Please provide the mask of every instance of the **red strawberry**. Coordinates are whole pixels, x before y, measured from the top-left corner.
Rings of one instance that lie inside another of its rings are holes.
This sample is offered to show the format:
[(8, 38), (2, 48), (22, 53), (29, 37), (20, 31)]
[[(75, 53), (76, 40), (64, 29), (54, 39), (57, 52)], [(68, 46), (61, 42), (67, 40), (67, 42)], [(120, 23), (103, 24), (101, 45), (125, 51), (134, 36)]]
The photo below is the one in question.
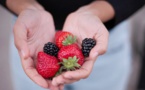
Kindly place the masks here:
[(60, 48), (63, 46), (72, 44), (76, 42), (76, 37), (72, 36), (74, 35), (69, 32), (63, 31), (57, 31), (55, 37), (56, 45)]
[(55, 34), (55, 38), (56, 38), (60, 37), (58, 36), (61, 35), (62, 31), (57, 31)]
[(63, 69), (71, 70), (75, 70), (75, 69), (80, 67), (80, 65), (81, 67), (84, 62), (84, 57), (81, 50), (78, 46), (79, 45), (74, 44), (70, 44), (72, 45), (64, 46), (62, 47), (58, 53), (58, 58), (62, 64), (63, 65)]
[(37, 58), (37, 62), (36, 67), (38, 72), (42, 77), (46, 78), (50, 78), (54, 77), (58, 70), (59, 70), (60, 66), (58, 63), (58, 59), (56, 57), (52, 56), (49, 55), (44, 53), (45, 52), (39, 52)]

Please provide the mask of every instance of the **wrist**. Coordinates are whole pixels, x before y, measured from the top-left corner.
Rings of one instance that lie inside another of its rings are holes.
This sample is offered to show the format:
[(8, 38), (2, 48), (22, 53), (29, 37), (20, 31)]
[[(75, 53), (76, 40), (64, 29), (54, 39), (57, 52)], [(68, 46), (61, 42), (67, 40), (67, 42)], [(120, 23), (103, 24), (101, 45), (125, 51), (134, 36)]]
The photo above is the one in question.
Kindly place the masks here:
[(7, 2), (6, 3), (8, 8), (13, 12), (18, 15), (23, 11), (27, 9), (36, 10), (44, 10), (44, 8), (38, 3), (36, 2), (38, 1), (32, 0), (14, 0), (16, 1), (12, 0), (7, 0)]
[(41, 11), (45, 11), (43, 7), (34, 3), (26, 6), (25, 5), (25, 9), (24, 7), (20, 12), (20, 13), (26, 10), (30, 10)]
[[(78, 9), (78, 10), (74, 12), (75, 14), (82, 15), (89, 15), (98, 16), (92, 12), (94, 11), (88, 9), (88, 6), (85, 6)], [(96, 10), (96, 12), (97, 12), (97, 11)]]
[(89, 13), (98, 17), (98, 19), (99, 17), (102, 22), (105, 22), (113, 18), (115, 14), (115, 12), (112, 6), (106, 1), (95, 1), (90, 4), (79, 8), (76, 12), (81, 13)]
[(43, 8), (39, 8), (34, 5), (31, 5), (26, 7), (22, 10), (21, 11), (21, 12), (25, 10), (34, 10), (37, 11), (35, 10), (43, 11), (45, 10)]
[(84, 8), (80, 8), (76, 11), (70, 14), (81, 17), (84, 16), (97, 18), (98, 20), (102, 22), (102, 21), (99, 16), (98, 18), (98, 15), (94, 14), (93, 11), (87, 9), (89, 8), (86, 6), (82, 7)]

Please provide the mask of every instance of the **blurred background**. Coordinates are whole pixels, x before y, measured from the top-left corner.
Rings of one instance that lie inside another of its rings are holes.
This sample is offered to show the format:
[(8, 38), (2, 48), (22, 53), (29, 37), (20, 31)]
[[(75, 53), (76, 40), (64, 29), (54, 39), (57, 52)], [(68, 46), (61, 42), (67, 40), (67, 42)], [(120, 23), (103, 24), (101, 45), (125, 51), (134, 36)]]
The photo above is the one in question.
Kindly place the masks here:
[[(128, 25), (127, 27), (130, 29), (131, 33), (131, 37), (130, 39), (132, 43), (132, 61), (131, 66), (132, 64), (131, 73), (129, 77), (129, 82), (127, 82), (127, 90), (145, 90), (145, 6), (143, 6), (143, 7), (130, 17), (125, 21), (129, 24)], [(12, 75), (11, 68), (14, 68), (10, 65), (12, 64), (11, 59), (18, 59), (20, 58), (16, 56), (17, 58), (12, 58), (15, 57), (15, 54), (12, 53), (14, 52), (18, 52), (12, 48), (14, 48), (13, 38), (12, 35), (12, 31), (14, 19), (15, 16), (2, 6), (0, 4), (0, 90), (14, 90), (13, 85), (14, 79), (13, 81)], [(20, 67), (21, 69), (21, 66)]]
[(12, 32), (12, 26), (11, 24), (13, 15), (8, 11), (5, 9), (0, 5), (0, 90), (13, 90), (12, 80), (11, 76), (10, 65), (10, 36)]

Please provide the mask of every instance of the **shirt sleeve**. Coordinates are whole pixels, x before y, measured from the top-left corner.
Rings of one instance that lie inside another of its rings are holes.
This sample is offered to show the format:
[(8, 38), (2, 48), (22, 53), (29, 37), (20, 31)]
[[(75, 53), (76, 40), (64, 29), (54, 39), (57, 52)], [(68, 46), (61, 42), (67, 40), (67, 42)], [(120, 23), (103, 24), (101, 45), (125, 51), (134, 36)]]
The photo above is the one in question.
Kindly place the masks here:
[(6, 7), (6, 0), (0, 0), (0, 4), (5, 7)]
[(109, 24), (110, 26), (110, 22), (115, 24), (115, 25), (126, 19), (132, 15), (144, 5), (145, 5), (145, 0), (107, 0), (113, 7), (115, 11), (115, 16), (111, 21), (106, 23), (108, 25)]

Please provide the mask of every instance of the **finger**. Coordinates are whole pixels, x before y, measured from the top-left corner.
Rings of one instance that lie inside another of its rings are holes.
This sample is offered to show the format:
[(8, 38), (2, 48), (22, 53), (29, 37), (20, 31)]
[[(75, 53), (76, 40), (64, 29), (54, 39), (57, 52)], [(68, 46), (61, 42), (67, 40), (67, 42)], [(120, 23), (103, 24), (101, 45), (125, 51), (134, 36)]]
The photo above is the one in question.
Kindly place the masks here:
[(80, 69), (73, 71), (69, 71), (65, 73), (64, 73), (63, 77), (64, 75), (64, 78), (68, 79), (72, 79), (76, 80), (83, 79), (87, 78), (90, 74), (93, 68), (95, 61), (97, 58), (97, 54), (92, 54), (91, 57), (93, 58), (87, 58), (86, 60)]
[(15, 45), (18, 50), (19, 54), (24, 58), (28, 58), (29, 54), (29, 52), (27, 42), (27, 31), (25, 26), (23, 25), (25, 24), (23, 24), (18, 21), (17, 21), (15, 25), (13, 30), (14, 34), (14, 39)]
[(79, 80), (74, 79), (68, 79), (63, 77), (65, 76), (61, 75), (58, 75), (60, 76), (55, 77), (52, 82), (53, 85), (57, 86), (63, 84), (70, 84)]
[(33, 61), (29, 56), (29, 51), (27, 43), (27, 30), (24, 24), (18, 21), (17, 21), (14, 27), (14, 31), (13, 29), (14, 35), (14, 39), (16, 47), (17, 48), (21, 58), (23, 68), (28, 77), (30, 77), (30, 79), (31, 79), (36, 83), (41, 86), (45, 88), (48, 88), (47, 82), (43, 79), (43, 77), (39, 75), (34, 67), (34, 63)]
[(60, 88), (55, 86), (51, 87), (50, 86), (49, 90), (60, 90)]
[(64, 85), (62, 84), (58, 86), (60, 87), (59, 88), (60, 90), (64, 90)]
[(61, 87), (52, 85), (52, 81), (48, 80), (47, 83), (48, 81), (49, 89), (52, 90), (60, 90), (60, 88)]
[(100, 27), (102, 28), (98, 28), (100, 29), (96, 35), (94, 36), (96, 37), (94, 37), (97, 42), (96, 46), (92, 49), (93, 53), (97, 53), (96, 52), (100, 55), (104, 54), (106, 52), (108, 44), (109, 33), (107, 29), (106, 30), (105, 26)]
[(59, 90), (61, 89), (57, 86), (52, 86), (48, 89), (51, 90)]
[[(64, 77), (68, 79), (74, 79), (78, 80), (79, 79), (83, 79), (88, 77), (91, 71), (92, 67), (91, 64), (92, 66), (92, 61), (88, 61), (83, 64), (83, 67), (82, 67), (79, 69), (74, 71), (70, 71), (65, 73)], [(87, 70), (86, 67), (84, 67), (84, 66), (88, 66), (87, 68), (88, 68)], [(89, 64), (90, 65), (88, 65), (88, 64)]]
[(34, 66), (34, 62), (33, 62), (32, 58), (28, 57), (30, 58), (28, 58), (24, 60), (24, 58), (21, 58), (22, 61), (22, 65), (25, 72), (29, 78), (37, 84), (44, 88), (48, 88), (48, 84), (44, 78), (40, 75), (39, 75)]

